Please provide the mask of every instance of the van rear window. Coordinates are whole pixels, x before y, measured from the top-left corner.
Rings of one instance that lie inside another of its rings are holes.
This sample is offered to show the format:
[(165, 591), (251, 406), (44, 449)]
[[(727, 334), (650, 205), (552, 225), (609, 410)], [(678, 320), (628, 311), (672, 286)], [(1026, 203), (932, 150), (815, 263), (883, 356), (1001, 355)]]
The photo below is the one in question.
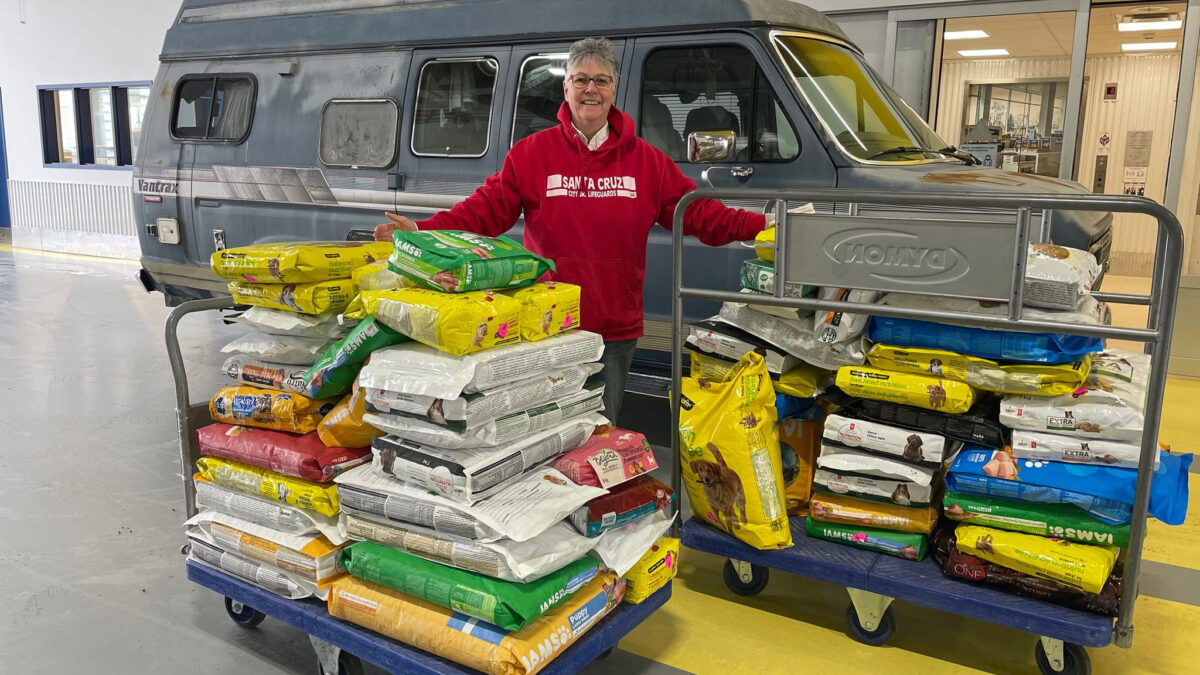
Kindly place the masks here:
[(319, 145), (319, 155), (322, 163), (328, 166), (335, 166), (359, 168), (385, 168), (390, 166), (395, 159), (398, 135), (399, 110), (395, 101), (390, 99), (357, 99), (353, 100), (329, 100), (322, 111)]
[(426, 63), (422, 69), (419, 82), (413, 129), (412, 150), (415, 155), (457, 157), (478, 157), (484, 155), (489, 147), (492, 105), (498, 62), (490, 58), (437, 60)]
[(255, 105), (256, 90), (254, 82), (249, 76), (189, 76), (181, 79), (176, 89), (171, 132), (176, 139), (204, 141), (241, 142), (249, 133)]

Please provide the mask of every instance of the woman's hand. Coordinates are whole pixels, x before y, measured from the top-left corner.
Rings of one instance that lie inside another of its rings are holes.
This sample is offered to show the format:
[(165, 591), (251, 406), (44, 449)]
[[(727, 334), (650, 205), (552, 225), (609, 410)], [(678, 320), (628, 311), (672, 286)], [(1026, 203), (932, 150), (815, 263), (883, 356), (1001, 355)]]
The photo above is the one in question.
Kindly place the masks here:
[(409, 218), (388, 212), (384, 214), (388, 218), (390, 222), (380, 224), (375, 227), (374, 232), (374, 236), (375, 240), (380, 242), (391, 241), (393, 233), (398, 230), (407, 231), (415, 231), (418, 229), (416, 223)]

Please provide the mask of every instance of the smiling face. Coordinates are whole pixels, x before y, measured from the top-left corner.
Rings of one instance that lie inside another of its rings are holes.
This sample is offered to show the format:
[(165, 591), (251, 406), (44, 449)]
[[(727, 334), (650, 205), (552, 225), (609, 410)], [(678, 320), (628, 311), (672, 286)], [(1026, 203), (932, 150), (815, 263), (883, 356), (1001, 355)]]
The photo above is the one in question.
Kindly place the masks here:
[[(609, 111), (615, 98), (616, 86), (615, 75), (607, 65), (595, 59), (586, 59), (577, 64), (567, 75), (563, 83), (565, 99), (571, 111), (572, 121), (577, 128), (586, 133), (595, 133), (607, 120)], [(584, 88), (576, 88), (572, 81), (577, 78), (596, 77), (606, 77), (609, 83), (608, 87), (598, 87), (595, 81), (589, 81)]]

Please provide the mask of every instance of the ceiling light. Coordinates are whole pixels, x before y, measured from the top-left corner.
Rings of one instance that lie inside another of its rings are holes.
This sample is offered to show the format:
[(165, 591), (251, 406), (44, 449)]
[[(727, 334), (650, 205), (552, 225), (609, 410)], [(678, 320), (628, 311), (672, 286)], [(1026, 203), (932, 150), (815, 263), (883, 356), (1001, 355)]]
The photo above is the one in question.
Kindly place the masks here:
[(1176, 48), (1177, 42), (1172, 41), (1170, 42), (1156, 42), (1134, 43), (1123, 43), (1121, 46), (1123, 52), (1138, 51), (1157, 51), (1172, 50)]
[(988, 38), (989, 36), (984, 30), (963, 30), (961, 31), (945, 31), (943, 38), (945, 40), (952, 40), (975, 39)]
[(1182, 27), (1182, 20), (1163, 20), (1143, 21), (1125, 20), (1117, 24), (1118, 32), (1142, 32), (1164, 30), (1175, 30)]
[(959, 50), (957, 52), (960, 56), (967, 57), (1007, 56), (1009, 53), (1007, 49), (1001, 48), (997, 48), (995, 49)]

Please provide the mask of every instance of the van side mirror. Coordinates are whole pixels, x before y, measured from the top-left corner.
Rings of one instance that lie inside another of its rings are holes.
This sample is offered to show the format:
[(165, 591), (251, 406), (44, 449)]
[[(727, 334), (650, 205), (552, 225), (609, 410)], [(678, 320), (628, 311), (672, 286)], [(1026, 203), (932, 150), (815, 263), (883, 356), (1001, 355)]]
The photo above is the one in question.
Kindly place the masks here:
[(688, 162), (693, 163), (703, 163), (729, 161), (734, 158), (736, 135), (733, 131), (701, 131), (688, 134)]

